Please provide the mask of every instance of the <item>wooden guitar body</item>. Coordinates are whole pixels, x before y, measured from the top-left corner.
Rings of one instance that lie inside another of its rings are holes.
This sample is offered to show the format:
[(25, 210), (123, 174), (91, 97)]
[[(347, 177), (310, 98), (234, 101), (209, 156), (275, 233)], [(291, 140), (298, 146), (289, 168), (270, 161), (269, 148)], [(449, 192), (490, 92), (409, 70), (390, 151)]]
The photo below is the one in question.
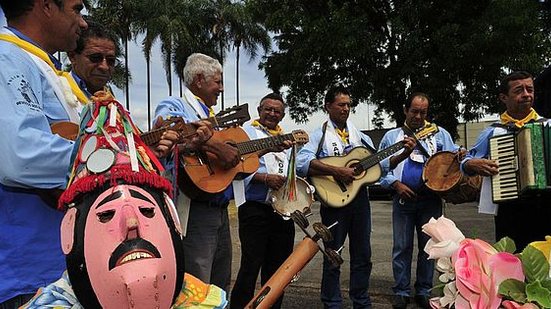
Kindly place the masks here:
[[(236, 177), (243, 177), (255, 172), (259, 166), (259, 159), (256, 153), (243, 154), (239, 163), (234, 167), (230, 169), (225, 169), (221, 167), (216, 156), (207, 152), (206, 154), (193, 156), (182, 156), (184, 173), (180, 173), (179, 177), (181, 181), (179, 180), (180, 189), (188, 194), (189, 197), (197, 196), (197, 189), (209, 193), (218, 193), (224, 191)], [(235, 144), (249, 140), (248, 135), (240, 127), (236, 127), (214, 132), (216, 133), (210, 138), (223, 142), (231, 144)]]
[[(359, 191), (363, 186), (375, 183), (382, 176), (382, 171), (379, 162), (355, 176), (355, 180), (349, 184), (345, 184), (336, 180), (331, 176), (313, 176), (310, 178), (312, 183), (316, 189), (315, 193), (318, 197), (325, 205), (336, 208), (340, 208), (346, 206), (355, 198)], [(360, 161), (372, 155), (371, 151), (364, 147), (354, 147), (347, 155), (339, 157), (327, 157), (319, 159), (324, 164), (341, 167), (350, 167), (354, 168)]]
[(51, 124), (50, 128), (53, 134), (57, 134), (63, 138), (74, 141), (77, 137), (79, 132), (79, 126), (78, 124), (67, 121), (60, 121), (62, 122), (58, 122)]

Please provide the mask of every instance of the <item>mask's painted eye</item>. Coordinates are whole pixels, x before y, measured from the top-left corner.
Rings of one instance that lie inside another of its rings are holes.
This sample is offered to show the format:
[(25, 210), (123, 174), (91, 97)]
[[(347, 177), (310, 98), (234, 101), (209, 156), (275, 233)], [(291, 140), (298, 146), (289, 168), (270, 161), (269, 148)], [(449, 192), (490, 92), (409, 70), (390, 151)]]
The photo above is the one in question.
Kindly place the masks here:
[(106, 223), (110, 221), (114, 216), (115, 214), (115, 210), (106, 210), (108, 211), (101, 212), (96, 215), (101, 223)]
[(152, 207), (140, 207), (139, 209), (142, 214), (146, 217), (149, 218), (153, 218), (155, 215), (155, 209)]

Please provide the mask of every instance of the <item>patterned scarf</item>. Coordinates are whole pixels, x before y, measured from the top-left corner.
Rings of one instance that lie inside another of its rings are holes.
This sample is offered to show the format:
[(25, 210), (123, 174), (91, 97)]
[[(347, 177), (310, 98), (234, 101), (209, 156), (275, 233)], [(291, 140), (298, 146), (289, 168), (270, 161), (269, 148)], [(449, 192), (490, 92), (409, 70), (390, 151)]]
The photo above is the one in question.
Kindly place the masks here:
[(512, 117), (506, 112), (502, 113), (500, 117), (501, 123), (504, 124), (513, 123), (516, 127), (520, 128), (524, 126), (524, 124), (533, 120), (537, 120), (540, 116), (537, 113), (533, 108), (531, 108), (530, 113), (524, 118), (519, 120)]

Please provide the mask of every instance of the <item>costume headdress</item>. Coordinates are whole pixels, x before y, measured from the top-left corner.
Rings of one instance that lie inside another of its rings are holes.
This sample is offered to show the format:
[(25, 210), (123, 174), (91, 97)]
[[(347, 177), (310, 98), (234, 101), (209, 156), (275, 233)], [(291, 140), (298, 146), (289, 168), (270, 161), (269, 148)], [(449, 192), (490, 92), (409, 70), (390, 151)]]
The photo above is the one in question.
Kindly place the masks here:
[(172, 186), (169, 181), (158, 174), (164, 170), (161, 164), (150, 149), (139, 137), (140, 130), (135, 126), (126, 110), (110, 94), (99, 91), (92, 98), (94, 102), (84, 107), (81, 117), (80, 131), (76, 141), (72, 157), (73, 161), (66, 190), (59, 199), (58, 208), (65, 209), (80, 195), (92, 191), (109, 183), (113, 186), (120, 183), (143, 185), (162, 190), (171, 196)]
[(67, 210), (60, 229), (62, 249), (66, 256), (67, 271), (76, 297), (85, 308), (168, 308), (180, 293), (184, 276), (183, 249), (180, 226), (175, 208), (170, 197), (172, 187), (169, 181), (161, 176), (162, 166), (153, 153), (139, 137), (139, 131), (124, 108), (108, 94), (99, 91), (93, 98), (93, 103), (86, 106), (81, 115), (80, 131), (75, 144), (67, 189), (59, 199), (58, 208)]

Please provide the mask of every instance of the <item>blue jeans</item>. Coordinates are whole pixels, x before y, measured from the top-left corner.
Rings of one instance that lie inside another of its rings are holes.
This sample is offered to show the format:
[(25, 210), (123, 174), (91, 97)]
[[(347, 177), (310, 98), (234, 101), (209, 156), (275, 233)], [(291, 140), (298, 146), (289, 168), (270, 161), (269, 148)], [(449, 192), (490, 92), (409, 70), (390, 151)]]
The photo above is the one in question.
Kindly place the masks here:
[[(350, 282), (349, 295), (354, 308), (371, 308), (371, 301), (368, 292), (370, 276), (372, 267), (371, 258), (371, 246), (370, 242), (371, 230), (371, 211), (366, 188), (362, 188), (355, 199), (348, 205), (342, 208), (331, 208), (322, 206), (320, 212), (323, 224), (328, 226), (338, 221), (337, 225), (331, 228), (331, 232), (333, 236), (333, 240), (325, 243), (325, 247), (337, 250), (342, 247), (347, 236), (349, 237), (350, 267)], [(342, 308), (342, 299), (340, 283), (340, 267), (333, 267), (324, 255), (322, 283), (321, 288), (321, 299), (325, 308)]]
[(417, 232), (418, 249), (415, 288), (416, 295), (424, 295), (429, 296), (432, 287), (434, 267), (434, 261), (428, 259), (428, 254), (424, 252), (424, 248), (430, 237), (422, 232), (422, 226), (429, 221), (430, 217), (439, 218), (442, 214), (442, 203), (440, 198), (434, 194), (419, 201), (400, 203), (399, 199), (396, 195), (393, 200), (393, 210), (392, 214), (393, 236), (392, 266), (395, 283), (393, 287), (393, 291), (395, 295), (409, 296), (411, 291), (410, 283), (411, 279), (411, 268), (414, 240), (414, 232)]

